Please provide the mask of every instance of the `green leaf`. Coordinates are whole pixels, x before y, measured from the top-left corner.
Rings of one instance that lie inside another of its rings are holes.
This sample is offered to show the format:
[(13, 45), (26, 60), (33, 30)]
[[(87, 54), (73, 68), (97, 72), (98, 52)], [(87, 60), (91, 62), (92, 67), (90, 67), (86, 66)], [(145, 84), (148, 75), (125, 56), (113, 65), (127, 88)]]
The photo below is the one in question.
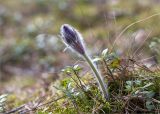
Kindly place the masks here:
[(1, 107), (0, 108), (0, 113), (3, 112), (4, 109)]
[(4, 98), (8, 96), (7, 94), (2, 94), (4, 95), (0, 95), (0, 99)]
[(62, 72), (67, 73), (72, 73), (73, 71), (72, 67), (68, 66), (66, 68), (61, 70)]
[(106, 48), (106, 49), (102, 51), (102, 57), (106, 57), (108, 53), (108, 48)]
[(133, 81), (126, 81), (126, 84), (130, 86), (134, 85), (133, 84)]
[(1, 100), (0, 98), (0, 103), (4, 103), (6, 100), (6, 98), (2, 98)]
[(153, 86), (153, 83), (149, 83), (142, 87), (142, 89), (144, 89), (150, 87), (152, 84)]
[(74, 65), (73, 69), (77, 71), (79, 71), (83, 69), (77, 64), (78, 65)]
[(117, 58), (113, 60), (110, 65), (111, 65), (112, 68), (118, 68), (120, 65), (120, 59)]
[(71, 79), (70, 78), (66, 78), (61, 81), (61, 86), (65, 88), (67, 88), (69, 83), (71, 83)]
[(152, 91), (148, 91), (148, 93), (146, 94), (148, 98), (153, 98), (155, 94), (156, 93)]
[(146, 104), (147, 109), (150, 111), (154, 109), (155, 108), (151, 101), (147, 101)]
[(102, 58), (98, 57), (95, 58), (91, 61), (93, 62), (97, 62), (102, 61)]
[(140, 80), (135, 80), (135, 84), (137, 85), (141, 85), (142, 81)]
[(126, 91), (130, 92), (132, 89), (132, 87), (128, 85), (124, 86), (126, 87)]
[(0, 112), (3, 112), (4, 108), (3, 107), (8, 95), (6, 94), (2, 94), (4, 95), (0, 95)]
[(71, 85), (73, 83), (69, 82), (67, 85), (67, 89), (71, 89), (72, 88)]

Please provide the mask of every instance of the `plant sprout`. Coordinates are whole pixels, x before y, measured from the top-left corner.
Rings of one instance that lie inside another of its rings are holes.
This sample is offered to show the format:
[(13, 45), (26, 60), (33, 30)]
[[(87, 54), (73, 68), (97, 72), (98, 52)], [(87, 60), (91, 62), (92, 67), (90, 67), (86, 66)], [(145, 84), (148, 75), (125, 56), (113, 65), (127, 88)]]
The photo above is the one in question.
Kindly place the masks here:
[(83, 37), (82, 36), (76, 29), (71, 26), (67, 24), (63, 24), (61, 27), (60, 33), (64, 42), (68, 48), (69, 47), (72, 51), (73, 50), (82, 56), (87, 62), (91, 68), (95, 76), (100, 89), (102, 93), (104, 98), (107, 99), (109, 98), (108, 94), (108, 90), (107, 86), (104, 82), (104, 80), (100, 73), (99, 74), (98, 70), (91, 59), (88, 55), (85, 48), (83, 41)]

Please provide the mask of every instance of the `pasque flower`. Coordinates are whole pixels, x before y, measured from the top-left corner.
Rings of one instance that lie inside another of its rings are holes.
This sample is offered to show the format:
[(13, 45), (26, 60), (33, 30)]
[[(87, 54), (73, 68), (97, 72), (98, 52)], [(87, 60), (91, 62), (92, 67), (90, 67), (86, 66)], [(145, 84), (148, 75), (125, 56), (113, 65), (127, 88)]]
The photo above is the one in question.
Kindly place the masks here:
[(65, 24), (61, 26), (61, 35), (66, 45), (80, 54), (83, 55), (85, 54), (84, 44), (83, 43), (81, 34), (75, 29), (69, 25), (67, 24)]
[(89, 56), (88, 56), (86, 51), (84, 50), (86, 50), (84, 46), (83, 39), (81, 35), (76, 29), (71, 26), (67, 24), (65, 24), (61, 26), (61, 30), (60, 32), (63, 40), (66, 45), (78, 53), (83, 56), (83, 57), (87, 62), (90, 66), (94, 74), (100, 89), (103, 94), (102, 94), (104, 98), (108, 99), (108, 89), (105, 83), (104, 84), (104, 80), (103, 78), (98, 71), (98, 70), (94, 64), (93, 63)]

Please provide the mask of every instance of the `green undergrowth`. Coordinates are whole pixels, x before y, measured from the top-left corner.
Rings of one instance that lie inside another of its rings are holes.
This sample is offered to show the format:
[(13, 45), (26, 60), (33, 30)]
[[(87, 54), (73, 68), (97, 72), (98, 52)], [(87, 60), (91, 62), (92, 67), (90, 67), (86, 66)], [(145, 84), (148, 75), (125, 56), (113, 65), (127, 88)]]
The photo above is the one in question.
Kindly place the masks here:
[(137, 74), (142, 75), (142, 77), (137, 77), (136, 73), (135, 76), (126, 78), (124, 79), (119, 79), (114, 82), (109, 82), (109, 87), (110, 99), (106, 102), (103, 98), (102, 100), (102, 95), (99, 91), (95, 82), (91, 76), (87, 75), (83, 77), (78, 79), (75, 75), (76, 74), (71, 74), (72, 78), (68, 77), (63, 79), (59, 82), (58, 81), (54, 87), (58, 90), (57, 91), (56, 95), (60, 97), (63, 96), (62, 98), (48, 106), (37, 111), (38, 114), (46, 114), (50, 112), (52, 114), (71, 114), (76, 113), (80, 114), (82, 113), (89, 114), (93, 113), (97, 114), (116, 113), (128, 112), (141, 113), (156, 113), (156, 109), (158, 111), (160, 107), (159, 100), (160, 100), (159, 91), (160, 93), (159, 87), (160, 89), (160, 73), (148, 73), (145, 71)]
[[(108, 82), (109, 93), (110, 97), (108, 101), (102, 98), (102, 95), (99, 90), (95, 80), (91, 74), (87, 73), (81, 76), (82, 69), (79, 65), (69, 66), (62, 70), (61, 78), (54, 83), (52, 87), (56, 89), (55, 97), (60, 99), (56, 100), (49, 105), (50, 106), (43, 107), (36, 111), (39, 114), (77, 114), (97, 114), (120, 113), (158, 113), (160, 106), (160, 73), (158, 70), (154, 72), (133, 60), (131, 59), (123, 59), (117, 56), (113, 53), (109, 53), (107, 49), (102, 52), (100, 56), (95, 58), (94, 60), (98, 65), (102, 65), (101, 68), (107, 71), (103, 74), (105, 77), (106, 83)], [(137, 67), (133, 66), (137, 63)]]

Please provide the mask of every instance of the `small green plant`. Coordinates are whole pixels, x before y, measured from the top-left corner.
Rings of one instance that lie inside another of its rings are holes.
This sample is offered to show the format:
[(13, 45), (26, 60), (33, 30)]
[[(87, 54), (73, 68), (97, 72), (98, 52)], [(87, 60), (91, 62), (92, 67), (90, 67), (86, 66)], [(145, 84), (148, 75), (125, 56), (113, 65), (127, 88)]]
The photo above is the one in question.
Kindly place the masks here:
[[(63, 113), (70, 114), (75, 113), (79, 114), (83, 112), (84, 113), (88, 113), (92, 112), (97, 113), (110, 112), (111, 110), (110, 106), (111, 107), (109, 102), (107, 102), (103, 99), (101, 94), (92, 78), (89, 74), (88, 77), (80, 77), (79, 74), (82, 68), (78, 65), (73, 65), (75, 66), (68, 66), (62, 70), (63, 76), (67, 77), (60, 80), (60, 82), (59, 84), (55, 84), (54, 87), (61, 92), (57, 92), (60, 96), (64, 96), (64, 99), (63, 99), (59, 102), (56, 104), (56, 107), (63, 106), (59, 108), (54, 109), (54, 113), (58, 113), (63, 114)], [(64, 106), (66, 107), (63, 107), (64, 104), (68, 104)]]
[(8, 95), (6, 94), (2, 94), (4, 95), (0, 95), (0, 113), (4, 112), (5, 109), (4, 106)]

